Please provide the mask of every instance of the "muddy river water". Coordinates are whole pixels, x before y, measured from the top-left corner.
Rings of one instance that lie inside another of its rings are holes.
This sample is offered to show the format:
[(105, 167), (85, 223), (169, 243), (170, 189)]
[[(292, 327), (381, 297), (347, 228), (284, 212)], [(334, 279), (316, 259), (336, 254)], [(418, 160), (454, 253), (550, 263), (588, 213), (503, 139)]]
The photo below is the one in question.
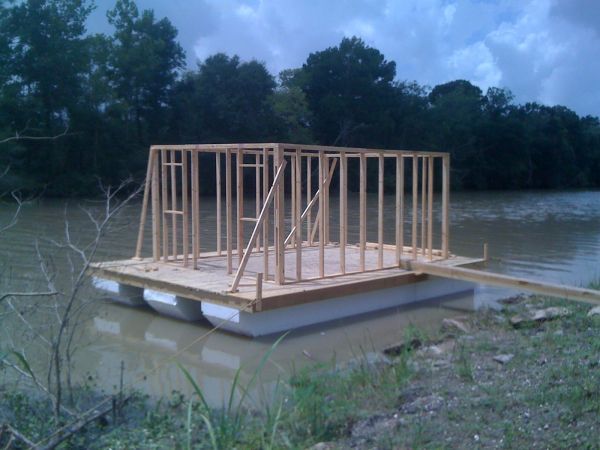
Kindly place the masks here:
[[(119, 383), (121, 360), (125, 366), (124, 383), (152, 395), (169, 395), (175, 390), (190, 393), (190, 387), (175, 361), (186, 367), (195, 376), (210, 402), (217, 406), (227, 394), (236, 371), (241, 368), (242, 383), (250, 380), (261, 356), (270, 348), (278, 336), (250, 339), (218, 331), (203, 336), (211, 329), (207, 323), (186, 323), (159, 316), (150, 310), (128, 308), (103, 301), (90, 289), (88, 296), (90, 301), (78, 318), (80, 331), (76, 337), (75, 377), (91, 377), (99, 388), (111, 393)], [(488, 242), (491, 261), (487, 264), (490, 271), (561, 283), (584, 285), (600, 277), (600, 191), (502, 192), (452, 193), (450, 251), (465, 256), (481, 257), (483, 243)], [(493, 306), (495, 301), (514, 292), (478, 285), (474, 295), (442, 299), (314, 326), (291, 332), (276, 349), (261, 373), (260, 389), (270, 386), (302, 367), (316, 362), (346, 361), (400, 341), (409, 326), (437, 327), (442, 318), (462, 314), (475, 308)], [(73, 241), (83, 245), (93, 233), (93, 227), (75, 199), (68, 201), (45, 201), (24, 205), (17, 225), (0, 235), (0, 291), (41, 288), (39, 265), (34, 247), (37, 238), (41, 254), (48, 255), (59, 286), (69, 277), (69, 262), (50, 240), (62, 241), (66, 216)], [(141, 204), (133, 203), (115, 220), (110, 231), (102, 241), (97, 259), (104, 260), (132, 257), (134, 250)], [(41, 369), (47, 359), (43, 346), (21, 341), (23, 322), (10, 313), (0, 317), (2, 347), (20, 347)], [(53, 319), (51, 309), (42, 306), (33, 312), (30, 322), (38, 323)], [(214, 248), (214, 230), (204, 229), (202, 243), (205, 250)], [(8, 204), (0, 207), (0, 224), (5, 223), (13, 209)], [(207, 199), (201, 203), (205, 215), (215, 214), (215, 206)], [(376, 219), (376, 201), (374, 197), (368, 204), (374, 209), (368, 216)], [(393, 208), (386, 219), (393, 229)], [(358, 211), (358, 205), (350, 200), (349, 209)], [(349, 229), (350, 241), (358, 230)], [(83, 202), (86, 207), (96, 208), (97, 204)], [(337, 217), (333, 201), (331, 218)]]

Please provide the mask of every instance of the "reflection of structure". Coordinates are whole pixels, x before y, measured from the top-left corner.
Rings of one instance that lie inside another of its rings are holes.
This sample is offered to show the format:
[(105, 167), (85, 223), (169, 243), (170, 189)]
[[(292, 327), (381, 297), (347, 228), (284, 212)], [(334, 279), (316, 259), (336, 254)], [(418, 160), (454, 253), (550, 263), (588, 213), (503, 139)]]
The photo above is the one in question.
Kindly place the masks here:
[[(191, 320), (203, 315), (210, 321), (234, 332), (256, 336), (471, 289), (471, 283), (433, 278), (419, 271), (399, 269), (400, 260), (406, 259), (449, 267), (472, 264), (475, 260), (449, 254), (449, 155), (445, 153), (393, 151), (284, 144), (224, 144), (214, 145), (151, 146), (136, 257), (132, 259), (95, 265), (95, 276), (137, 289), (129, 302), (143, 299), (161, 313)], [(200, 212), (200, 184), (207, 164), (215, 167), (217, 213), (216, 218), (216, 251), (200, 254), (200, 229), (209, 225)], [(368, 163), (377, 163), (377, 241), (368, 241), (366, 200)], [(358, 217), (348, 217), (348, 174), (358, 175), (360, 204)], [(141, 254), (148, 204), (151, 210), (152, 226), (152, 258), (141, 259)], [(339, 197), (339, 230), (332, 229), (330, 222), (331, 191), (335, 179)], [(394, 205), (384, 205), (384, 179), (394, 180), (395, 194)], [(432, 213), (435, 184), (441, 186), (441, 213), (438, 218)], [(358, 224), (360, 237), (357, 243), (348, 242), (348, 229), (353, 221)], [(384, 224), (384, 207), (396, 210), (394, 224)], [(384, 242), (384, 228), (394, 228), (393, 242)], [(434, 242), (433, 228), (439, 229), (439, 242)], [(405, 195), (405, 185), (411, 185), (411, 195)], [(222, 205), (222, 190), (226, 198)]]
[[(91, 359), (77, 366), (97, 372), (99, 382), (104, 383), (100, 388), (111, 389), (119, 378), (120, 361), (125, 360), (127, 381), (136, 380), (134, 385), (152, 395), (169, 396), (173, 390), (190, 393), (191, 387), (176, 364), (178, 362), (188, 369), (213, 405), (219, 406), (229, 393), (236, 371), (240, 370), (241, 387), (247, 385), (257, 368), (260, 358), (272, 346), (272, 339), (250, 339), (218, 331), (195, 343), (211, 327), (207, 322), (189, 324), (156, 315), (147, 309), (133, 309), (105, 303), (90, 323), (93, 340), (81, 357)], [(373, 350), (375, 343), (379, 349), (396, 343), (404, 337), (406, 327), (412, 325), (422, 328), (437, 327), (441, 319), (472, 310), (473, 296), (459, 296), (436, 301), (429, 301), (394, 309), (375, 312), (356, 318), (351, 318), (314, 326), (293, 332), (284, 339), (275, 350), (260, 375), (260, 385), (253, 386), (252, 396), (268, 394), (280, 379), (286, 379), (291, 372), (316, 361), (329, 362), (335, 357), (336, 362), (341, 363)], [(145, 382), (139, 381), (141, 375), (148, 375)]]

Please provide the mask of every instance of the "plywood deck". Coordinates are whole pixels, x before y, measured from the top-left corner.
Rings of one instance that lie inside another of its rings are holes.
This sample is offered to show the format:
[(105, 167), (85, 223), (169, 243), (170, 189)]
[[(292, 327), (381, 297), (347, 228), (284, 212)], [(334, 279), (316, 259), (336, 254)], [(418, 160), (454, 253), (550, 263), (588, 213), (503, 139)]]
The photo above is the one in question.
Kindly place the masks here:
[[(129, 285), (165, 292), (200, 301), (207, 301), (253, 312), (286, 307), (345, 295), (382, 289), (425, 280), (429, 276), (395, 267), (395, 249), (384, 248), (384, 267), (390, 268), (377, 269), (379, 251), (374, 244), (369, 245), (365, 254), (366, 272), (359, 272), (359, 247), (355, 245), (346, 245), (346, 274), (340, 276), (339, 245), (332, 244), (325, 247), (325, 273), (330, 276), (319, 278), (318, 247), (304, 247), (302, 253), (302, 282), (296, 282), (296, 250), (291, 248), (285, 252), (285, 285), (274, 284), (272, 272), (262, 285), (262, 301), (256, 303), (256, 274), (263, 271), (264, 261), (262, 252), (252, 253), (237, 293), (229, 292), (239, 258), (235, 254), (233, 275), (226, 274), (227, 263), (225, 254), (218, 256), (216, 252), (206, 253), (199, 259), (198, 270), (184, 266), (181, 260), (155, 263), (151, 258), (114, 261), (94, 264), (91, 270), (94, 276)], [(467, 266), (482, 260), (451, 255), (448, 260), (439, 259), (436, 264), (454, 266)], [(274, 253), (270, 252), (270, 269), (275, 267)]]

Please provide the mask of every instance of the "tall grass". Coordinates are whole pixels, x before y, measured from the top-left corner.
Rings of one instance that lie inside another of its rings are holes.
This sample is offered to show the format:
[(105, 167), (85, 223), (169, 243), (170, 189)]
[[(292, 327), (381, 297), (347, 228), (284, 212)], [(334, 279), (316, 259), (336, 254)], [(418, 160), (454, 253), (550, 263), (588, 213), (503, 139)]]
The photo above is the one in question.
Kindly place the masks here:
[(409, 350), (390, 361), (385, 360), (372, 362), (363, 348), (357, 356), (355, 363), (350, 367), (341, 368), (337, 366), (335, 359), (293, 372), (288, 383), (277, 380), (271, 400), (253, 407), (249, 403), (251, 390), (268, 360), (285, 335), (277, 340), (263, 356), (247, 384), (240, 383), (241, 368), (237, 371), (223, 407), (219, 409), (211, 408), (206, 399), (205, 394), (185, 367), (180, 367), (193, 388), (197, 401), (191, 400), (187, 409), (186, 437), (187, 447), (191, 448), (200, 438), (200, 434), (194, 437), (194, 431), (201, 434), (205, 443), (214, 450), (232, 448), (254, 448), (269, 449), (277, 447), (305, 448), (319, 441), (335, 439), (347, 433), (354, 422), (370, 409), (375, 410), (394, 406), (399, 390), (410, 379), (411, 373), (408, 362)]
[[(287, 334), (287, 333), (276, 340), (262, 358), (253, 373), (249, 382), (245, 386), (240, 383), (240, 378), (243, 366), (236, 371), (224, 408), (214, 409), (209, 405), (203, 392), (187, 369), (180, 365), (178, 365), (192, 386), (200, 402), (200, 409), (199, 414), (207, 430), (213, 450), (230, 449), (239, 439), (243, 426), (248, 414), (248, 409), (245, 403), (253, 386), (271, 355)], [(271, 414), (271, 408), (266, 408), (267, 416), (265, 433), (271, 437), (265, 448), (271, 449), (281, 414), (281, 406), (275, 411), (275, 415)], [(187, 423), (188, 448), (191, 448), (193, 423), (192, 419), (193, 401), (189, 401)], [(236, 402), (236, 395), (237, 391), (241, 391), (239, 398)]]

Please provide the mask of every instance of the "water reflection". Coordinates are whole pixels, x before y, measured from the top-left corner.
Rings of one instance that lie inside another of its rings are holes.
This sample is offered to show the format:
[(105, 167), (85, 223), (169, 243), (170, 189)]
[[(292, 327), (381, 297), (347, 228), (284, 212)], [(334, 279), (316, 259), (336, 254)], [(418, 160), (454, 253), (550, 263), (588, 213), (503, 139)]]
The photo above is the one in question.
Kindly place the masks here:
[[(151, 395), (169, 395), (174, 389), (190, 393), (190, 386), (174, 361), (178, 361), (192, 372), (213, 404), (219, 404), (228, 393), (236, 371), (241, 368), (242, 382), (249, 382), (261, 357), (276, 339), (272, 336), (254, 340), (217, 331), (201, 339), (210, 329), (206, 323), (186, 323), (159, 316), (147, 309), (136, 309), (95, 301), (87, 311), (86, 325), (76, 355), (77, 374), (82, 378), (91, 373), (100, 387), (111, 393), (119, 383), (121, 361), (125, 362), (125, 382)], [(488, 269), (498, 272), (551, 281), (585, 285), (600, 274), (600, 191), (582, 192), (517, 192), (453, 193), (451, 201), (451, 251), (466, 256), (481, 256), (483, 243), (488, 242), (492, 259)], [(474, 296), (422, 303), (350, 319), (344, 319), (295, 331), (277, 348), (262, 374), (263, 386), (272, 386), (278, 379), (307, 364), (332, 360), (343, 361), (374, 349), (380, 349), (399, 341), (409, 324), (425, 327), (437, 327), (441, 319), (490, 304), (512, 292), (502, 289), (478, 287)], [(39, 281), (39, 272), (33, 243), (36, 238), (60, 239), (64, 232), (64, 202), (46, 201), (25, 207), (17, 225), (0, 236), (0, 282), (16, 289), (35, 287)], [(120, 215), (103, 241), (99, 258), (104, 260), (130, 257), (134, 251), (140, 204), (134, 204)], [(205, 198), (201, 203), (204, 224), (201, 242), (205, 251), (214, 248), (215, 204)], [(73, 239), (84, 243), (92, 228), (84, 213), (72, 202), (68, 215)], [(47, 240), (40, 240), (41, 251), (52, 255), (58, 276), (57, 284), (66, 283), (65, 260)], [(19, 321), (3, 321), (4, 330), (17, 345), (27, 346), (27, 342), (20, 342)], [(377, 197), (368, 197), (368, 217), (376, 219)], [(334, 198), (331, 205), (332, 237), (335, 239), (337, 214), (336, 203)], [(394, 228), (393, 208), (385, 208), (385, 220)], [(10, 215), (10, 208), (4, 204), (0, 208), (0, 223)], [(357, 229), (350, 227), (350, 241), (358, 238)], [(385, 199), (386, 204), (393, 205), (393, 198)], [(349, 208), (357, 208), (355, 202), (349, 201)], [(40, 352), (29, 348), (29, 354), (34, 355)], [(149, 232), (145, 248), (150, 249)], [(433, 208), (439, 213), (437, 198)], [(46, 361), (43, 354), (38, 361)]]
[[(213, 333), (209, 324), (204, 322), (186, 323), (158, 315), (146, 308), (133, 308), (107, 303), (98, 308), (86, 334), (94, 351), (91, 359), (87, 353), (79, 363), (90, 371), (96, 370), (99, 380), (107, 380), (103, 388), (108, 389), (118, 381), (121, 360), (126, 361), (128, 382), (152, 395), (169, 395), (174, 389), (189, 394), (192, 388), (174, 362), (179, 362), (195, 376), (198, 383), (211, 396), (213, 403), (219, 404), (230, 389), (236, 372), (240, 369), (240, 380), (247, 383), (253, 376), (261, 358), (270, 348), (277, 336), (254, 339), (218, 331)], [(473, 309), (473, 295), (461, 295), (397, 308), (343, 320), (338, 320), (293, 331), (277, 347), (268, 363), (261, 371), (261, 390), (269, 392), (279, 379), (287, 379), (292, 372), (315, 362), (342, 362), (382, 348), (400, 342), (407, 327), (411, 325), (424, 329), (439, 323), (442, 318), (463, 314)]]

